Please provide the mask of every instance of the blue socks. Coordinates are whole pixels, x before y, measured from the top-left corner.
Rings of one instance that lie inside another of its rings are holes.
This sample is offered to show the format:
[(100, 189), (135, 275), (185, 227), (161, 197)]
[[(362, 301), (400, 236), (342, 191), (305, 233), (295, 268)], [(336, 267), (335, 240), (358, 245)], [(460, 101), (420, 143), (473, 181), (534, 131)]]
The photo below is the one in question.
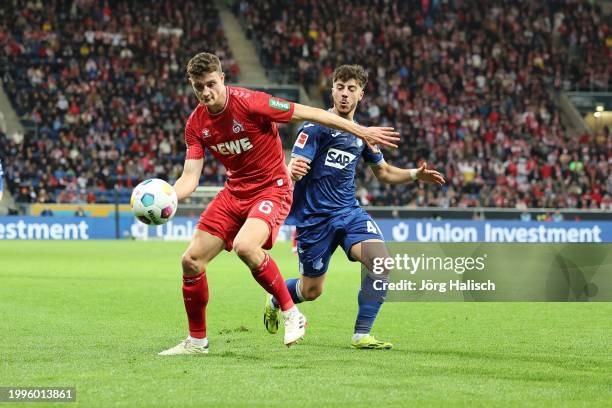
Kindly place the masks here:
[(355, 333), (361, 333), (366, 334), (370, 333), (372, 327), (376, 317), (385, 299), (386, 294), (386, 290), (377, 290), (373, 287), (375, 281), (368, 273), (362, 281), (361, 287), (358, 296), (358, 302), (359, 308), (355, 326)]
[[(372, 327), (379, 311), (384, 302), (387, 290), (376, 290), (374, 287), (375, 280), (368, 274), (363, 278), (358, 296), (358, 302), (359, 308), (355, 325), (355, 333), (359, 333), (366, 334), (370, 333)], [(287, 279), (285, 282), (292, 299), (295, 304), (302, 303), (304, 300), (299, 288), (299, 279)], [(278, 303), (275, 298), (271, 298), (271, 302), (275, 309), (279, 307)]]
[[(301, 303), (303, 302), (303, 298), (299, 289), (299, 279), (289, 279), (285, 281), (285, 282), (292, 299), (295, 304)], [(280, 308), (277, 301), (273, 296), (271, 302), (275, 308)]]

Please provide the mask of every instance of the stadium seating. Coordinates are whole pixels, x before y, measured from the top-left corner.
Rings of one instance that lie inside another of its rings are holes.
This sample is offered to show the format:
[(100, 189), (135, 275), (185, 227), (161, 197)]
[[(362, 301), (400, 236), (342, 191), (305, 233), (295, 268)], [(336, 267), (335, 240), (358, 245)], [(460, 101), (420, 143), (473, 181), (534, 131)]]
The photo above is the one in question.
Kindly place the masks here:
[[(250, 36), (258, 41), (262, 64), (278, 77), (324, 91), (329, 106), (329, 77), (336, 64), (360, 62), (370, 70), (370, 80), (357, 119), (361, 124), (392, 124), (403, 133), (401, 149), (386, 153), (387, 161), (408, 168), (424, 160), (445, 173), (449, 185), (443, 189), (414, 185), (392, 187), (378, 184), (369, 172), (361, 169), (358, 180), (358, 197), (363, 204), (456, 207), (473, 206), (611, 208), (610, 131), (574, 138), (568, 137), (550, 93), (571, 88), (593, 89), (611, 87), (608, 72), (610, 53), (604, 43), (609, 33), (600, 10), (583, 1), (522, 2), (438, 1), (321, 0), (317, 1), (248, 0), (234, 2)], [(184, 153), (182, 129), (194, 103), (185, 79), (184, 66), (190, 56), (201, 50), (212, 50), (221, 56), (230, 81), (240, 78), (214, 5), (186, 1), (179, 10), (170, 2), (116, 1), (112, 8), (93, 1), (48, 3), (17, 1), (3, 9), (3, 83), (17, 111), (33, 129), (21, 143), (0, 133), (0, 154), (4, 159), (8, 186), (20, 202), (109, 202), (115, 199), (114, 185), (118, 185), (120, 201), (127, 202), (132, 185), (145, 178), (158, 176), (173, 181), (180, 174)], [(223, 183), (224, 168), (207, 159), (201, 183), (214, 185)]]
[[(184, 158), (183, 126), (195, 103), (187, 83), (184, 68), (189, 57), (203, 50), (214, 51), (222, 59), (229, 81), (237, 80), (239, 71), (227, 44), (217, 11), (210, 2), (186, 1), (177, 9), (173, 2), (115, 1), (112, 8), (93, 1), (71, 2), (44, 2), (17, 1), (3, 7), (2, 43), (5, 51), (2, 62), (4, 86), (18, 113), (32, 128), (21, 143), (0, 134), (0, 154), (4, 159), (7, 183), (19, 202), (115, 202), (114, 185), (118, 185), (121, 202), (128, 202), (132, 185), (148, 177), (178, 178)], [(218, 184), (224, 180), (224, 169), (209, 159), (204, 170), (203, 183)]]
[(449, 188), (441, 190), (436, 187), (379, 185), (368, 172), (361, 172), (359, 180), (359, 195), (363, 204), (456, 207), (488, 206), (499, 207), (550, 207), (609, 208), (611, 187), (609, 164), (610, 131), (606, 128), (602, 134), (571, 139), (564, 129), (550, 93), (563, 89), (612, 89), (611, 78), (608, 74), (610, 51), (604, 42), (610, 33), (600, 10), (586, 1), (519, 2), (453, 1), (427, 1), (331, 0), (286, 2), (281, 0), (250, 0), (237, 3), (235, 11), (241, 15), (252, 37), (259, 40), (260, 57), (264, 66), (281, 68), (289, 81), (300, 80), (311, 90), (318, 86), (329, 106), (329, 79), (334, 67), (342, 63), (362, 63), (371, 73), (366, 95), (356, 118), (362, 124), (392, 124), (403, 133), (401, 150), (386, 153), (389, 162), (410, 168), (423, 159), (446, 174)]

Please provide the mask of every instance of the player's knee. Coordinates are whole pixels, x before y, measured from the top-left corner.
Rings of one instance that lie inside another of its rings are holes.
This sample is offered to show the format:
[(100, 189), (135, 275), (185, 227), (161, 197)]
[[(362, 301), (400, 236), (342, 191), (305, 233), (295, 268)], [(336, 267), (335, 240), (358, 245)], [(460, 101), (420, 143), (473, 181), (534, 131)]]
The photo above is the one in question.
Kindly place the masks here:
[(312, 286), (314, 287), (303, 288), (302, 291), (302, 295), (305, 301), (312, 301), (316, 299), (322, 294), (323, 290), (323, 288), (318, 286)]
[(233, 244), (234, 250), (239, 257), (243, 260), (247, 261), (252, 258), (256, 257), (259, 250), (258, 246), (250, 242), (241, 240), (236, 240)]
[(205, 265), (203, 261), (199, 260), (190, 253), (188, 252), (183, 254), (181, 261), (184, 276), (185, 275), (197, 275), (205, 269)]

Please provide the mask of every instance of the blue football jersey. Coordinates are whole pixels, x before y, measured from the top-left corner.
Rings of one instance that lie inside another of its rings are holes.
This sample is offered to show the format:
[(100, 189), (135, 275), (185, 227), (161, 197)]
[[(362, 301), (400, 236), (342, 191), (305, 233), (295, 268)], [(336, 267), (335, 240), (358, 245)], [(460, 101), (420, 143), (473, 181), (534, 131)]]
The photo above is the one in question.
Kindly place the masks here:
[(302, 157), (310, 162), (310, 169), (307, 175), (295, 183), (292, 208), (288, 218), (287, 223), (302, 227), (314, 225), (333, 215), (341, 214), (350, 211), (359, 206), (356, 196), (355, 175), (357, 166), (361, 156), (367, 164), (375, 165), (379, 164), (384, 160), (381, 151), (372, 151), (362, 140), (351, 134), (310, 122), (305, 122), (299, 130), (292, 152), (292, 157)]

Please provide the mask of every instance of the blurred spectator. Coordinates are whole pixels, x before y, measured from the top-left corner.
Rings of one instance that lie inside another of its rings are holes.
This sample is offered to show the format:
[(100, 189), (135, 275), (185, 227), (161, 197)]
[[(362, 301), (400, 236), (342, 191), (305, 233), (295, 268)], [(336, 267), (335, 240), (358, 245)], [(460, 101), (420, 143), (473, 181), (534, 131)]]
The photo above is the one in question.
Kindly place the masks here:
[[(608, 127), (596, 134), (569, 138), (549, 91), (553, 90), (610, 88), (610, 49), (604, 42), (610, 35), (609, 24), (598, 6), (584, 0), (537, 2), (466, 0), (462, 1), (332, 0), (303, 1), (245, 0), (233, 3), (257, 43), (263, 65), (283, 79), (300, 82), (310, 91), (321, 88), (329, 106), (329, 77), (334, 67), (342, 63), (362, 63), (370, 72), (370, 80), (355, 119), (364, 124), (393, 124), (404, 136), (399, 150), (386, 152), (386, 160), (402, 167), (414, 167), (422, 159), (445, 174), (448, 184), (443, 188), (415, 184), (398, 186), (380, 185), (369, 171), (360, 170), (357, 181), (360, 201), (372, 205), (460, 207), (555, 208), (612, 208), (611, 135)], [(0, 56), (4, 86), (29, 131), (27, 135), (8, 136), (0, 132), (0, 154), (6, 161), (7, 185), (18, 201), (76, 203), (113, 202), (117, 188), (121, 202), (128, 202), (131, 188), (144, 178), (159, 177), (173, 182), (180, 174), (184, 157), (183, 125), (195, 105), (183, 68), (190, 56), (207, 49), (221, 57), (229, 82), (238, 79), (239, 69), (228, 46), (214, 2), (185, 1), (178, 7), (169, 0), (151, 2), (119, 0), (109, 3), (93, 1), (37, 1), (15, 0), (1, 7)], [(208, 156), (200, 183), (222, 185), (226, 171)]]
[(610, 35), (609, 26), (599, 6), (585, 0), (534, 2), (468, 0), (441, 2), (363, 0), (358, 2), (343, 0), (294, 1), (270, 0), (244, 0), (236, 7), (259, 42), (260, 55), (263, 65), (288, 72), (287, 80), (302, 82), (311, 91), (318, 86), (329, 106), (329, 78), (334, 67), (343, 63), (360, 63), (370, 71), (370, 79), (355, 119), (364, 124), (394, 125), (404, 136), (399, 150), (386, 152), (386, 160), (402, 167), (414, 167), (422, 158), (445, 174), (448, 184), (445, 188), (417, 185), (395, 186), (381, 185), (365, 170), (358, 175), (359, 198), (368, 197), (371, 205), (462, 207), (486, 206), (515, 208), (546, 207), (603, 208), (608, 205), (612, 182), (610, 175), (612, 137), (608, 128), (596, 135), (573, 138), (568, 136), (549, 91), (553, 89), (588, 88), (611, 88), (610, 50), (604, 42)]
[[(180, 7), (168, 0), (154, 2), (118, 0), (111, 3), (92, 1), (35, 1), (15, 0), (3, 5), (0, 11), (1, 25), (0, 38), (4, 52), (0, 54), (4, 86), (24, 124), (32, 130), (23, 139), (0, 134), (0, 154), (4, 157), (9, 187), (18, 201), (31, 202), (93, 203), (114, 201), (114, 187), (119, 189), (121, 202), (128, 202), (131, 188), (144, 178), (159, 177), (173, 182), (180, 174), (184, 157), (183, 125), (196, 103), (185, 75), (184, 67), (190, 57), (201, 51), (214, 51), (222, 60), (228, 81), (236, 81), (239, 71), (228, 45), (213, 2), (182, 1)], [(202, 184), (220, 184), (224, 179), (224, 171), (211, 160), (206, 160)]]
[(46, 217), (50, 217), (54, 215), (53, 211), (49, 208), (45, 208), (41, 211), (40, 216)]
[(85, 217), (87, 216), (83, 208), (82, 207), (78, 207), (74, 214), (75, 217)]

